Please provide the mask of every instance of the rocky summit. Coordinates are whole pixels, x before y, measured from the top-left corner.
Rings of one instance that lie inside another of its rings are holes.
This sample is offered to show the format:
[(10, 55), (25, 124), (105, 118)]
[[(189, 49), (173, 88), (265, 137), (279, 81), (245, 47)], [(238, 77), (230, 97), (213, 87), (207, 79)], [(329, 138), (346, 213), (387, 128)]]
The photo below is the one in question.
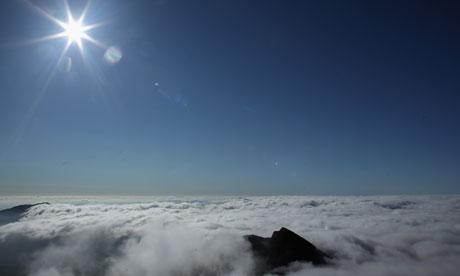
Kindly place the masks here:
[(279, 231), (275, 231), (270, 238), (266, 238), (254, 235), (247, 235), (245, 237), (250, 244), (254, 255), (258, 261), (256, 268), (256, 274), (263, 274), (288, 265), (293, 262), (310, 262), (314, 265), (325, 265), (330, 257), (308, 241), (287, 228), (282, 227)]

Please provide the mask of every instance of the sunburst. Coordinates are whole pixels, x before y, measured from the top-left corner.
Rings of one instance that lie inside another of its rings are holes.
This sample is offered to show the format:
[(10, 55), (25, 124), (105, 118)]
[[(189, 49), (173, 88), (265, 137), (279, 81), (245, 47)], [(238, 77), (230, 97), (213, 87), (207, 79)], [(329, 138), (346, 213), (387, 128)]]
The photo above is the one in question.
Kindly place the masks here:
[(71, 42), (75, 42), (80, 43), (82, 38), (86, 36), (84, 26), (82, 26), (80, 22), (70, 19), (68, 23), (66, 24), (65, 29), (66, 34), (68, 38)]
[[(44, 97), (48, 87), (55, 74), (58, 67), (61, 63), (71, 45), (74, 44), (78, 45), (82, 57), (85, 64), (87, 65), (82, 41), (85, 40), (90, 42), (102, 48), (107, 51), (111, 49), (108, 46), (90, 36), (87, 31), (101, 26), (108, 22), (101, 22), (90, 25), (85, 25), (84, 22), (86, 15), (91, 4), (91, 0), (88, 0), (81, 14), (77, 20), (74, 19), (67, 0), (63, 1), (67, 17), (67, 22), (63, 22), (28, 0), (25, 0), (33, 9), (43, 16), (62, 28), (62, 32), (57, 33), (23, 42), (18, 44), (27, 44), (63, 38), (67, 38), (67, 41), (57, 60), (56, 64), (47, 78), (43, 86), (39, 91), (37, 96), (33, 102), (31, 107), (25, 115), (23, 120), (19, 127), (15, 143), (17, 143), (21, 138), (36, 108)], [(66, 70), (70, 71), (71, 62)], [(92, 70), (91, 66), (87, 66), (88, 69)]]
[(61, 59), (65, 55), (67, 51), (71, 44), (76, 43), (83, 57), (84, 55), (82, 40), (86, 40), (106, 50), (108, 47), (99, 41), (90, 36), (86, 32), (90, 30), (98, 27), (106, 23), (104, 22), (100, 22), (95, 24), (89, 25), (84, 25), (84, 20), (91, 3), (91, 0), (88, 0), (80, 16), (77, 20), (74, 19), (67, 0), (64, 0), (64, 4), (66, 11), (67, 18), (67, 22), (63, 22), (36, 5), (28, 1), (27, 2), (37, 11), (46, 18), (50, 20), (61, 27), (63, 30), (62, 32), (32, 40), (31, 42), (37, 42), (55, 39), (63, 37), (67, 37), (67, 42), (65, 46), (61, 55)]

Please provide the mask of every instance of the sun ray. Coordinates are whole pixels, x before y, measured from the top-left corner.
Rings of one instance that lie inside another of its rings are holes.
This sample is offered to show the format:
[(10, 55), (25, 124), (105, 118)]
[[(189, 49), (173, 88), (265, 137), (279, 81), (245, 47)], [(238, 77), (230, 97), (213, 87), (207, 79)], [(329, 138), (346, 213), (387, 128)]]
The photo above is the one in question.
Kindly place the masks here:
[(25, 43), (32, 43), (45, 41), (55, 39), (57, 38), (66, 36), (66, 32), (63, 32), (52, 35), (46, 36), (39, 38), (31, 40)]
[(88, 0), (84, 8), (82, 13), (77, 21), (78, 21), (79, 24), (82, 24), (84, 19), (91, 4), (92, 0)]
[(46, 18), (50, 20), (55, 23), (64, 28), (65, 24), (65, 23), (59, 20), (48, 13), (44, 10), (39, 7), (31, 2), (27, 0), (26, 3), (34, 9), (40, 14)]
[(68, 5), (68, 0), (64, 0), (64, 4), (66, 11), (67, 17), (69, 22), (73, 22), (74, 21), (73, 18), (70, 8), (69, 3)]
[(92, 1), (88, 0), (81, 14), (75, 22), (68, 1), (64, 0), (65, 11), (67, 16), (67, 22), (63, 22), (50, 14), (43, 9), (28, 0), (25, 0), (26, 3), (41, 15), (61, 27), (64, 31), (59, 33), (46, 36), (19, 43), (20, 45), (52, 40), (67, 36), (67, 41), (59, 56), (56, 63), (53, 67), (43, 86), (39, 91), (31, 106), (25, 115), (16, 135), (15, 144), (17, 144), (21, 139), (37, 107), (45, 96), (49, 86), (56, 73), (58, 67), (61, 63), (71, 45), (75, 43), (78, 47), (85, 65), (89, 67), (86, 60), (82, 40), (86, 40), (104, 49), (109, 47), (85, 33), (87, 31), (102, 26), (108, 22), (101, 22), (85, 26), (83, 22), (86, 16)]
[(80, 38), (77, 42), (77, 45), (79, 49), (79, 51), (81, 55), (84, 62), (86, 62), (85, 55), (83, 49), (83, 47), (81, 39)]
[(100, 47), (103, 49), (107, 49), (108, 47), (108, 46), (101, 42), (86, 34), (85, 33), (83, 37), (86, 41), (87, 40)]
[(45, 83), (38, 93), (36, 97), (31, 106), (25, 115), (18, 129), (17, 134), (15, 138), (14, 144), (16, 145), (21, 140), (24, 133), (35, 111), (42, 100), (45, 96), (48, 88), (56, 72), (58, 67), (66, 53), (71, 44), (72, 43), (68, 41), (65, 46), (60, 55), (50, 74), (46, 80)]
[(102, 22), (101, 22), (89, 25), (82, 26), (82, 29), (85, 31), (91, 30), (92, 29), (100, 27), (109, 23), (109, 21), (104, 21)]
[(25, 45), (37, 43), (51, 40), (66, 36), (66, 32), (62, 32), (60, 33), (59, 33), (42, 37), (40, 37), (33, 39), (19, 42), (15, 42), (7, 44), (5, 44), (2, 46), (11, 47), (23, 46)]

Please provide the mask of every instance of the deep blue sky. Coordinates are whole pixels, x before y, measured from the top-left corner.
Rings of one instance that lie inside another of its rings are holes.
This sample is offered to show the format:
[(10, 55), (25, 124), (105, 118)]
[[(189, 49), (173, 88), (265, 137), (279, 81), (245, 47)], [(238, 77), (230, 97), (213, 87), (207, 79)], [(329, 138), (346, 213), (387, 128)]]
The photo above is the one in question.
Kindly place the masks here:
[[(118, 63), (111, 65), (104, 58), (105, 49), (83, 40), (86, 66), (75, 43), (71, 45), (64, 60), (72, 59), (71, 71), (67, 73), (65, 64), (60, 64), (48, 85), (47, 81), (67, 40), (63, 38), (44, 42), (27, 44), (21, 42), (62, 31), (59, 27), (45, 18), (22, 0), (0, 2), (0, 194), (229, 194), (252, 195), (279, 194), (379, 194), (460, 193), (460, 5), (458, 1), (261, 1), (235, 0), (183, 1), (167, 0), (123, 1), (95, 0), (89, 10), (84, 24), (108, 21), (106, 25), (86, 32), (108, 46), (118, 46), (124, 55)], [(66, 19), (61, 1), (32, 1), (61, 20)], [(85, 2), (69, 0), (75, 18), (79, 15)]]

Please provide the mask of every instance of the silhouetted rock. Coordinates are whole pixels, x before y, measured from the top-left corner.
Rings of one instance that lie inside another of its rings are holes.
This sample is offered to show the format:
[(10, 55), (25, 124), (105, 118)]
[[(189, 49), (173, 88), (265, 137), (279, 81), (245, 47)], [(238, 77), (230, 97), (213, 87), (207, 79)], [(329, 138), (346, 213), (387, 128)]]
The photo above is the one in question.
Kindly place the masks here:
[(19, 205), (8, 209), (2, 210), (0, 212), (0, 225), (1, 225), (13, 222), (19, 220), (24, 213), (31, 207), (43, 204), (47, 204), (49, 205), (51, 203), (45, 202), (41, 203), (33, 204)]
[(274, 231), (271, 238), (265, 238), (254, 235), (245, 236), (251, 245), (252, 252), (259, 261), (259, 262), (256, 266), (256, 274), (263, 274), (284, 266), (296, 261), (310, 262), (315, 265), (322, 265), (327, 264), (327, 258), (331, 258), (329, 256), (318, 249), (312, 244), (297, 234), (283, 227), (278, 231)]

